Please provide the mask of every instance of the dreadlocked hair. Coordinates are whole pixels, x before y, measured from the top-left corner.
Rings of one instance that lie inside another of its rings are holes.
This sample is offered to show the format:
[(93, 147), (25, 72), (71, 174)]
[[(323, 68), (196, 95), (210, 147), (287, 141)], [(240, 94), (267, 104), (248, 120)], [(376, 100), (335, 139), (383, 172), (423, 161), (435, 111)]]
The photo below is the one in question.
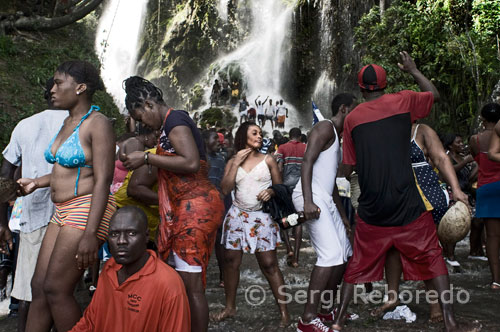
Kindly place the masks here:
[(161, 104), (165, 104), (162, 91), (151, 82), (141, 77), (137, 76), (132, 76), (123, 81), (123, 87), (126, 93), (125, 104), (129, 112), (143, 105), (147, 99), (150, 99), (157, 103)]

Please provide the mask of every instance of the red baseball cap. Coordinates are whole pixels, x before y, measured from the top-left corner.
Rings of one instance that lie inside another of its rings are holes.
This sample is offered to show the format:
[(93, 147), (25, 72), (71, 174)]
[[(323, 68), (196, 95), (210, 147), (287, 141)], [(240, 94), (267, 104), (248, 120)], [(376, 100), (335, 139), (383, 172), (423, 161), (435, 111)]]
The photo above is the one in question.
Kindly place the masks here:
[(221, 133), (217, 133), (218, 135), (218, 139), (221, 145), (225, 144), (224, 143), (224, 135)]
[(372, 91), (381, 89), (385, 88), (387, 84), (386, 77), (386, 72), (382, 67), (375, 64), (370, 64), (365, 66), (359, 71), (358, 76), (358, 84), (361, 88)]

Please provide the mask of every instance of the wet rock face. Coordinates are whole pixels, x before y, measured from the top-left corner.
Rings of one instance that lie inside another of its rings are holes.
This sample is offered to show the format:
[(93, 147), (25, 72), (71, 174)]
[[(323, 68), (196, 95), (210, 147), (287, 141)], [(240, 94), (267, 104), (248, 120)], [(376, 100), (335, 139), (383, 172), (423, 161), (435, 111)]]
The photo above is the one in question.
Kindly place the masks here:
[(148, 18), (144, 28), (144, 33), (139, 54), (138, 72), (158, 83), (173, 104), (179, 104), (186, 96), (188, 88), (193, 85), (205, 69), (220, 53), (228, 51), (235, 47), (242, 36), (242, 30), (237, 17), (242, 16), (237, 7), (238, 0), (230, 0), (227, 4), (227, 16), (225, 20), (221, 19), (218, 9), (219, 0), (159, 1), (151, 0), (148, 6)]
[[(247, 37), (252, 25), (250, 4), (249, 0), (229, 0), (224, 4), (227, 14), (221, 17), (220, 6), (224, 3), (219, 0), (178, 0), (166, 1), (150, 0), (139, 55), (138, 73), (152, 80), (162, 88), (166, 96), (166, 100), (173, 106), (181, 106), (190, 98), (189, 91), (192, 86), (199, 81), (202, 74), (219, 55), (233, 51)], [(359, 1), (355, 0), (328, 0), (306, 1), (297, 1), (289, 35), (291, 40), (285, 47), (289, 50), (283, 61), (281, 81), (286, 83), (282, 88), (283, 96), (298, 108), (308, 105), (316, 83), (321, 74), (326, 72), (329, 80), (334, 82), (338, 91), (358, 92), (355, 78), (359, 65), (360, 53), (354, 50), (354, 29), (362, 15), (378, 4), (378, 0)]]
[(320, 1), (300, 1), (295, 11), (292, 35), (292, 46), (291, 59), (288, 65), (290, 70), (285, 71), (291, 74), (288, 81), (293, 82), (294, 86), (290, 86), (288, 97), (296, 103), (305, 107), (310, 107), (306, 99), (310, 97), (314, 89), (314, 85), (323, 71), (327, 72), (328, 78), (336, 83), (337, 92), (349, 91), (357, 93), (356, 75), (360, 65), (360, 54), (354, 48), (354, 30), (362, 16), (370, 10), (374, 5), (378, 5), (379, 1), (373, 0), (364, 1), (346, 0), (332, 1), (328, 0)]

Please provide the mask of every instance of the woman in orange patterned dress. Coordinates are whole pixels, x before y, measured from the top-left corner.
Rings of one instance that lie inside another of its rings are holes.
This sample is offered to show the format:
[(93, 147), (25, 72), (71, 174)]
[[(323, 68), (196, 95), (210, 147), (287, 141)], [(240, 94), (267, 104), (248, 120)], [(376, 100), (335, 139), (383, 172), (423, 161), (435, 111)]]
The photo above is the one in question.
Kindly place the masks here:
[(224, 211), (223, 201), (216, 187), (212, 185), (207, 176), (207, 164), (203, 141), (199, 131), (187, 112), (170, 109), (163, 100), (162, 91), (150, 82), (140, 77), (134, 76), (125, 80), (126, 106), (133, 118), (156, 130), (160, 130), (161, 134), (156, 155), (137, 151), (121, 157), (126, 168), (135, 169), (145, 164), (156, 166), (158, 170), (158, 186), (160, 221), (158, 240), (158, 249), (161, 257), (176, 269), (183, 279), (190, 303), (192, 331), (208, 331), (208, 304), (205, 296), (206, 270), (211, 252), (214, 246), (217, 229), (221, 222)]

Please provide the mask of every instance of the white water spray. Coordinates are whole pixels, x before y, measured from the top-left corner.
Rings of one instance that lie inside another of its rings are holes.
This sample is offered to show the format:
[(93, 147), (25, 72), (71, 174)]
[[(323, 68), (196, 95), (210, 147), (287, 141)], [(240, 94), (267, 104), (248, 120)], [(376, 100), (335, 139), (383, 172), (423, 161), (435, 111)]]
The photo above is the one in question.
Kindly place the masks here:
[[(240, 46), (233, 52), (221, 57), (214, 62), (210, 67), (230, 72), (231, 68), (238, 67), (242, 74), (243, 84), (246, 88), (244, 92), (251, 107), (255, 107), (254, 100), (259, 95), (262, 102), (268, 97), (274, 101), (283, 99), (281, 95), (282, 82), (280, 81), (283, 60), (287, 56), (289, 45), (285, 45), (290, 26), (293, 10), (296, 0), (287, 5), (281, 0), (250, 0), (252, 18), (252, 30), (246, 42)], [(288, 103), (289, 117), (286, 122), (287, 129), (298, 125), (295, 109)], [(212, 72), (209, 79), (209, 86), (205, 90), (204, 99), (206, 103), (205, 108), (210, 104), (211, 85), (216, 77)], [(219, 7), (225, 4), (227, 9), (227, 1), (220, 0)], [(239, 118), (237, 107), (233, 113)]]
[(329, 77), (328, 70), (330, 58), (328, 51), (332, 41), (331, 28), (333, 24), (331, 16), (329, 13), (331, 9), (331, 1), (321, 1), (321, 17), (320, 40), (321, 44), (320, 49), (320, 58), (321, 64), (320, 68), (323, 68), (322, 72), (316, 83), (315, 89), (312, 96), (312, 99), (316, 104), (325, 118), (329, 118), (331, 114), (330, 103), (333, 97), (333, 93), (336, 88), (336, 82)]
[(124, 106), (125, 93), (122, 87), (123, 80), (136, 73), (137, 55), (139, 44), (139, 39), (146, 11), (147, 0), (108, 0), (107, 4), (99, 21), (95, 44), (96, 50), (101, 62), (101, 76), (108, 92), (112, 95), (117, 106), (123, 112), (125, 105)]

